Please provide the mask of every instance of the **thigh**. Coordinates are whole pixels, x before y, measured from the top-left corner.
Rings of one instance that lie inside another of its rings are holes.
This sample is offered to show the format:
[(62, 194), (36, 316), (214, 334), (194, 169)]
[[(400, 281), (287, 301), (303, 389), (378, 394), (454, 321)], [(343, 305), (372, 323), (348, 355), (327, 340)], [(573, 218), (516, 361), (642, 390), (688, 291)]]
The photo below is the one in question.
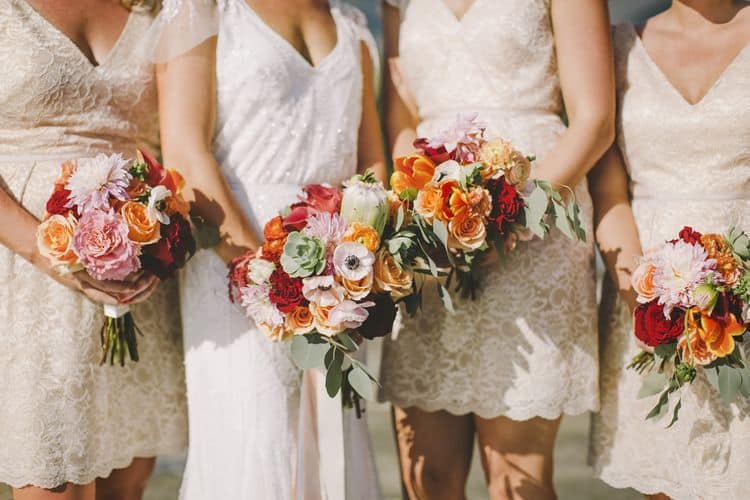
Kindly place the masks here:
[(155, 458), (137, 458), (126, 468), (113, 470), (109, 477), (97, 479), (96, 484), (96, 500), (139, 500), (141, 497), (154, 468), (155, 462)]
[(52, 489), (45, 489), (32, 486), (17, 489), (13, 489), (13, 500), (95, 500), (95, 483), (92, 482), (86, 485), (76, 485), (68, 483)]
[(463, 498), (466, 481), (468, 477), (473, 449), (474, 433), (473, 419), (470, 415), (456, 416), (444, 411), (428, 412), (415, 408), (401, 408), (393, 406), (393, 419), (399, 451), (399, 456), (403, 480), (410, 498), (414, 499)]
[(538, 499), (555, 498), (553, 483), (553, 458), (555, 442), (561, 419), (551, 420), (536, 418), (525, 421), (516, 421), (503, 417), (488, 419), (476, 417), (475, 423), (483, 465), (489, 486), (491, 498), (496, 499), (512, 498), (516, 499)]

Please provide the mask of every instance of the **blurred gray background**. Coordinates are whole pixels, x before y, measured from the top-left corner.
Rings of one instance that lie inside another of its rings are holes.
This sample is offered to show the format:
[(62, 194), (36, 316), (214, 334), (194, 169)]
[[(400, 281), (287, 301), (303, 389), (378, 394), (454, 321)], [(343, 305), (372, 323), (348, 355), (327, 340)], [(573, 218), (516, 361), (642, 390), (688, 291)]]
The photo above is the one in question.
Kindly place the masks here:
[[(593, 478), (591, 470), (586, 464), (589, 417), (585, 415), (565, 419), (561, 429), (555, 457), (556, 461), (555, 480), (560, 500), (633, 500), (642, 498), (633, 491), (612, 489)], [(369, 409), (370, 427), (384, 496), (388, 500), (395, 500), (402, 497), (393, 437), (389, 420), (389, 408), (385, 405), (372, 405)], [(176, 500), (184, 459), (180, 457), (160, 459), (146, 494), (146, 500)], [(612, 23), (631, 21), (637, 23), (667, 7), (670, 2), (661, 0), (610, 0)], [(372, 31), (380, 38), (380, 0), (347, 0), (366, 12)], [(475, 456), (474, 465), (467, 490), (467, 499), (487, 499), (479, 460)], [(371, 351), (371, 365), (375, 370), (379, 354), (379, 348)], [(0, 500), (10, 500), (10, 492), (0, 484)], [(209, 500), (235, 500), (231, 499), (204, 499)]]

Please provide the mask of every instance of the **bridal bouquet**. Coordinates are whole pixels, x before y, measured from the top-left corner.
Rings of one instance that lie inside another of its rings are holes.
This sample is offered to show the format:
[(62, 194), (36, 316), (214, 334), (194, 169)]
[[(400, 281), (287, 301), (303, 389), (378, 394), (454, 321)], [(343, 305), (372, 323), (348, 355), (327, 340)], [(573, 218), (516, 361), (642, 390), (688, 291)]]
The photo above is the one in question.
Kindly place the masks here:
[[(431, 274), (436, 277), (448, 275), (448, 285), (454, 276), (457, 280), (457, 290), (474, 297), (479, 284), (479, 265), (485, 252), (494, 247), (502, 254), (515, 248), (518, 240), (528, 240), (535, 235), (543, 238), (554, 225), (570, 238), (585, 240), (586, 236), (579, 218), (579, 208), (575, 202), (569, 202), (546, 182), (529, 180), (533, 159), (522, 154), (507, 141), (500, 138), (485, 140), (485, 128), (476, 115), (460, 116), (452, 128), (434, 137), (415, 140), (417, 153), (397, 159), (391, 181), (391, 189), (405, 204), (408, 214), (409, 230), (418, 236), (422, 260), (426, 262)], [(447, 308), (451, 307), (446, 287), (440, 285), (438, 290)]]
[[(165, 169), (148, 154), (138, 151), (136, 161), (129, 162), (121, 154), (107, 155), (101, 154), (93, 158), (67, 162), (62, 165), (61, 174), (46, 205), (47, 214), (37, 230), (37, 242), (40, 253), (62, 272), (84, 271), (97, 280), (123, 280), (143, 269), (163, 279), (169, 277), (195, 252), (196, 245), (188, 220), (188, 205), (180, 195), (184, 180), (176, 171)], [(127, 305), (110, 305), (104, 304), (105, 322), (101, 330), (102, 364), (108, 359), (111, 364), (117, 361), (124, 366), (126, 351), (133, 362), (139, 359), (136, 336), (139, 332)]]
[(300, 369), (319, 368), (326, 370), (326, 391), (333, 398), (341, 389), (344, 406), (358, 408), (359, 398), (372, 399), (377, 381), (354, 355), (363, 339), (371, 339), (389, 334), (395, 315), (395, 302), (412, 293), (412, 277), (407, 268), (401, 267), (389, 248), (393, 232), (390, 226), (390, 206), (385, 189), (369, 173), (349, 180), (342, 189), (321, 185), (309, 185), (302, 188), (301, 201), (289, 207), (265, 225), (263, 246), (256, 252), (245, 254), (230, 265), (230, 300), (241, 303), (247, 314), (271, 340), (290, 341), (292, 354)]
[[(669, 396), (694, 380), (699, 370), (703, 371), (711, 383), (716, 387), (725, 403), (730, 404), (740, 394), (750, 398), (750, 373), (741, 343), (750, 322), (750, 238), (743, 232), (733, 228), (724, 235), (699, 233), (686, 226), (676, 239), (668, 242), (647, 253), (633, 275), (633, 286), (638, 295), (639, 305), (634, 314), (634, 332), (639, 341), (653, 349), (653, 353), (644, 351), (637, 355), (629, 367), (643, 372), (657, 365), (657, 371), (647, 376), (639, 394), (642, 398), (661, 393), (656, 405), (646, 418), (662, 417), (670, 408)], [(673, 410), (672, 424), (678, 419), (681, 403), (678, 399)]]

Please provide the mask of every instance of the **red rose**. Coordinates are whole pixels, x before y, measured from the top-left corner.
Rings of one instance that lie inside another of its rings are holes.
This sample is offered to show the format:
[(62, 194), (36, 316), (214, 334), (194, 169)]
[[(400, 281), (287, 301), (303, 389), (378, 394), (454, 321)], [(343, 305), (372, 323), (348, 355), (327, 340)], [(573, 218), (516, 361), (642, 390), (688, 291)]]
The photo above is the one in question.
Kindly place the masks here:
[(494, 229), (502, 235), (506, 234), (512, 225), (517, 222), (525, 206), (524, 201), (517, 189), (506, 181), (504, 177), (500, 177), (499, 179), (491, 181), (488, 186), (492, 200), (492, 209), (490, 217), (496, 227)]
[(331, 213), (339, 213), (342, 200), (342, 193), (339, 189), (316, 184), (304, 186), (303, 191), (307, 196), (305, 202), (307, 206), (316, 211)]
[(183, 267), (188, 257), (193, 255), (196, 250), (196, 243), (193, 237), (189, 223), (177, 212), (170, 217), (170, 224), (161, 226), (161, 239), (154, 244), (143, 247), (143, 252), (141, 259), (144, 268), (162, 279), (168, 278), (178, 269)]
[(634, 328), (636, 337), (645, 344), (652, 347), (659, 345), (675, 342), (684, 331), (685, 312), (681, 310), (674, 308), (670, 317), (665, 319), (663, 306), (658, 304), (656, 300), (640, 305), (636, 309), (634, 315)]
[[(701, 245), (702, 234), (694, 230), (690, 227), (686, 225), (679, 233), (679, 239), (689, 244), (696, 244)], [(673, 240), (672, 243), (675, 243), (679, 240)]]
[(271, 275), (270, 279), (271, 289), (269, 296), (270, 301), (282, 312), (286, 314), (290, 313), (298, 306), (308, 304), (302, 293), (303, 284), (301, 279), (290, 277), (287, 273), (280, 269), (276, 269)]
[(442, 145), (438, 148), (433, 148), (428, 145), (429, 143), (428, 139), (424, 138), (416, 139), (413, 144), (416, 149), (420, 150), (422, 154), (430, 159), (436, 166), (451, 159), (452, 157), (451, 153), (447, 151), (444, 145)]
[(56, 214), (65, 215), (70, 211), (70, 208), (66, 207), (69, 201), (70, 191), (64, 188), (59, 188), (53, 193), (47, 202), (46, 207), (47, 213), (51, 215), (58, 215)]
[(300, 231), (306, 227), (307, 223), (307, 218), (311, 215), (309, 206), (303, 202), (292, 205), (290, 214), (283, 220), (283, 227), (288, 231)]

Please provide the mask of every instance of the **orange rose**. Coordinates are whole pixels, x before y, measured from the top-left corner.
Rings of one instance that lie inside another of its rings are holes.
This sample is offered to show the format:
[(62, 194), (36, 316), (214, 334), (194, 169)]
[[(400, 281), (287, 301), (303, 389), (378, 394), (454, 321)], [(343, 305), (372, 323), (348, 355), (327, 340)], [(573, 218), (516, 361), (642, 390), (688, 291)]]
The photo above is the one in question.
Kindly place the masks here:
[(374, 281), (373, 273), (370, 273), (360, 280), (349, 280), (340, 276), (340, 283), (351, 299), (357, 301), (363, 299), (369, 295), (373, 287)]
[(285, 325), (286, 329), (296, 335), (302, 335), (308, 333), (314, 329), (314, 318), (309, 307), (303, 306), (297, 306), (292, 312), (287, 315)]
[[(682, 360), (691, 364), (704, 366), (709, 364), (716, 360), (716, 356), (708, 350), (707, 346), (701, 337), (695, 332), (689, 332), (688, 335), (682, 335), (678, 342), (678, 348), (680, 351)], [(690, 345), (688, 345), (688, 338), (689, 336)]]
[(267, 240), (278, 240), (282, 239), (286, 240), (287, 235), (288, 237), (288, 232), (284, 229), (282, 217), (278, 216), (267, 222), (264, 228), (264, 238)]
[(448, 223), (449, 234), (462, 250), (471, 251), (479, 249), (485, 242), (487, 234), (484, 222), (481, 216), (465, 216), (461, 217), (456, 217)]
[(290, 338), (293, 333), (285, 328), (285, 325), (272, 326), (265, 323), (259, 323), (257, 326), (262, 333), (266, 335), (266, 337), (273, 341), (284, 341)]
[(342, 239), (343, 242), (354, 242), (359, 243), (366, 247), (369, 251), (374, 252), (380, 247), (380, 237), (377, 231), (373, 227), (357, 222), (353, 222), (347, 230)]
[(67, 217), (57, 214), (51, 216), (39, 225), (37, 231), (37, 243), (40, 254), (49, 259), (53, 266), (71, 266), (77, 262), (78, 258), (74, 252), (72, 245), (74, 232), (77, 224), (75, 217), (70, 213)]
[(640, 298), (640, 301), (644, 303), (652, 301), (656, 297), (654, 281), (654, 276), (656, 272), (656, 267), (650, 263), (643, 263), (636, 268), (631, 278), (632, 286)]
[(741, 275), (741, 271), (733, 255), (730, 247), (723, 236), (716, 234), (705, 234), (701, 236), (701, 243), (706, 250), (710, 259), (715, 259), (717, 263), (717, 269), (728, 286), (735, 286)]
[(315, 329), (321, 334), (327, 336), (332, 337), (343, 332), (344, 328), (341, 326), (330, 325), (329, 318), (330, 311), (336, 306), (331, 306), (327, 307), (319, 306), (311, 302), (309, 307), (313, 317)]
[(702, 312), (697, 308), (692, 308), (686, 313), (687, 323), (687, 328), (689, 332), (696, 332), (705, 343), (709, 352), (718, 357), (725, 357), (731, 354), (735, 349), (735, 342), (734, 337), (742, 335), (746, 330), (745, 326), (738, 322), (734, 315), (730, 313), (727, 315), (727, 319), (714, 318)]
[(409, 156), (397, 158), (394, 165), (394, 172), (391, 177), (390, 182), (391, 187), (396, 194), (400, 196), (405, 191), (410, 189), (418, 191), (431, 181), (435, 172), (435, 164), (428, 158), (422, 155), (415, 154)]
[(157, 242), (160, 238), (160, 223), (155, 220), (151, 220), (148, 215), (147, 207), (141, 203), (129, 201), (122, 205), (120, 212), (128, 227), (129, 231), (128, 237), (133, 241), (141, 245), (148, 245)]
[(381, 249), (376, 255), (376, 260), (374, 266), (374, 291), (379, 292), (390, 293), (391, 297), (395, 300), (408, 296), (413, 292), (412, 287), (413, 279), (412, 275), (399, 267), (394, 257), (385, 249)]
[(443, 204), (442, 193), (440, 187), (434, 183), (428, 183), (418, 194), (414, 204), (414, 210), (428, 222), (432, 222), (439, 214)]

